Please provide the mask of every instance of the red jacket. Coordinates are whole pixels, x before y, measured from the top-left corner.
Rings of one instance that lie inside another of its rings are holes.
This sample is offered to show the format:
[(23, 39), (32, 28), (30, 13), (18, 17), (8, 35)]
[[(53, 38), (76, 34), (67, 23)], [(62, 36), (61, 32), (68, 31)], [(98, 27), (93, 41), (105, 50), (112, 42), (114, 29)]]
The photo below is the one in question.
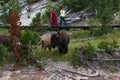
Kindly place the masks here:
[(58, 22), (57, 18), (58, 18), (56, 11), (52, 11), (51, 14), (51, 26), (58, 26)]

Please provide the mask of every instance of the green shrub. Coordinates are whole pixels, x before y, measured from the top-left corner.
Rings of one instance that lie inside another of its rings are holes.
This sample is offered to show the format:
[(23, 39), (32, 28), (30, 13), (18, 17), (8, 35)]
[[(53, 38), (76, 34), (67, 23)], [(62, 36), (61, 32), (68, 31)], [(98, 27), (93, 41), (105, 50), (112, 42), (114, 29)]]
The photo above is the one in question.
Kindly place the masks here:
[(26, 46), (21, 49), (22, 54), (20, 54), (22, 62), (21, 60), (19, 64), (21, 65), (32, 64), (34, 64), (36, 61), (36, 56), (33, 56), (35, 55), (31, 52), (32, 48), (31, 50), (32, 45), (35, 46), (33, 45), (38, 45), (36, 44), (40, 41), (40, 37), (38, 33), (30, 30), (28, 29), (27, 29), (23, 32), (20, 42)]
[(106, 41), (101, 41), (98, 45), (99, 50), (100, 49), (102, 49), (106, 50), (110, 48), (110, 43)]
[(80, 11), (84, 8), (86, 7), (86, 2), (85, 4), (86, 0), (63, 0), (63, 5), (66, 6), (66, 4), (68, 8), (76, 12), (79, 11)]
[(47, 4), (45, 12), (42, 16), (42, 20), (44, 24), (47, 24), (45, 23), (50, 24), (51, 21), (50, 17), (51, 19), (51, 12), (53, 8), (52, 4), (51, 6), (51, 2), (50, 0)]
[(6, 60), (7, 60), (9, 55), (8, 54), (8, 48), (1, 44), (0, 45), (0, 62)]
[(79, 51), (78, 47), (77, 49), (76, 47), (73, 54), (72, 52), (71, 59), (71, 63), (73, 66), (80, 65), (79, 59), (80, 59), (78, 54), (77, 54)]
[(42, 69), (45, 65), (45, 64), (44, 60), (40, 59), (41, 60), (37, 60), (36, 63), (36, 67), (41, 68)]
[(90, 36), (97, 36), (95, 37), (102, 36), (104, 34), (106, 34), (102, 32), (102, 27), (97, 27), (91, 26), (90, 29)]
[(112, 48), (117, 49), (115, 48), (119, 48), (119, 46), (118, 42), (114, 40), (111, 44)]
[(84, 52), (83, 50), (84, 55), (88, 56), (89, 57), (93, 57), (95, 54), (96, 49), (95, 46), (94, 46), (90, 43), (88, 43), (84, 48)]
[(98, 44), (98, 48), (101, 50), (103, 50), (107, 53), (111, 53), (116, 49), (119, 47), (118, 42), (114, 40), (113, 42), (106, 41), (102, 41)]
[(112, 29), (110, 28), (112, 27), (99, 26), (90, 26), (90, 36), (96, 36), (96, 37), (104, 35), (110, 33)]
[(36, 65), (36, 67), (41, 68), (44, 66), (39, 62), (37, 62)]
[(40, 12), (36, 14), (36, 17), (32, 18), (32, 23), (30, 24), (35, 26), (32, 28), (35, 32), (36, 31), (40, 33), (43, 33), (44, 32), (44, 28), (46, 28), (42, 26), (42, 21), (43, 23), (42, 17)]
[(24, 44), (33, 44), (33, 45), (38, 43), (40, 41), (40, 37), (39, 34), (33, 31), (26, 29), (23, 33), (21, 39), (21, 43)]
[(110, 42), (102, 41), (98, 44), (98, 48), (101, 50), (106, 51), (104, 52), (109, 53), (113, 52), (113, 49), (111, 45), (110, 46)]
[(113, 73), (118, 70), (117, 69), (116, 67), (111, 65), (107, 65), (107, 66), (110, 71), (111, 72)]
[[(0, 7), (3, 12), (2, 16), (1, 14), (0, 16), (0, 20), (1, 18), (2, 22), (6, 24), (6, 23), (9, 24), (10, 24), (10, 19), (11, 13), (13, 9), (16, 9), (18, 13), (21, 13), (21, 8), (19, 0), (7, 0), (8, 4), (7, 2), (7, 6), (5, 2), (7, 1), (3, 0), (5, 1), (1, 7), (0, 5)], [(9, 2), (8, 3), (8, 1), (9, 1)], [(6, 13), (6, 11), (7, 11), (7, 12)]]

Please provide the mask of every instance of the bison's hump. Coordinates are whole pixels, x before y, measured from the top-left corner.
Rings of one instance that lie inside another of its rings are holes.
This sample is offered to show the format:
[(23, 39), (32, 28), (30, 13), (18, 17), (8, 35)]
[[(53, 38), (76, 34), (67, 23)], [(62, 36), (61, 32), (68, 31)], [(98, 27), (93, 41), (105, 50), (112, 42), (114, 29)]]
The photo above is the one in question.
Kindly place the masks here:
[(43, 39), (44, 40), (46, 38), (51, 38), (52, 33), (53, 34), (57, 34), (58, 33), (54, 31), (52, 32), (46, 33), (41, 36), (41, 41)]

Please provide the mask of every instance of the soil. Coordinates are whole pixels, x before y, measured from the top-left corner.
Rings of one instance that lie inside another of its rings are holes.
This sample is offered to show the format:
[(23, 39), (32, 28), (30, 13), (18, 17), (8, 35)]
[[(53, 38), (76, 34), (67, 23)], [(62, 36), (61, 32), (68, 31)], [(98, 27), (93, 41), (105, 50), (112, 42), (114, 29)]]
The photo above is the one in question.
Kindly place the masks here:
[[(117, 72), (111, 73), (106, 69), (103, 69), (98, 66), (96, 69), (99, 73), (99, 75), (93, 77), (85, 76), (84, 76), (80, 74), (75, 74), (75, 73), (60, 69), (61, 68), (64, 68), (70, 70), (81, 72), (87, 74), (92, 74), (94, 73), (93, 70), (88, 67), (84, 65), (82, 65), (78, 67), (74, 67), (68, 62), (59, 62), (53, 61), (49, 59), (50, 60), (45, 61), (47, 62), (45, 68), (44, 66), (44, 70), (42, 70), (38, 68), (33, 65), (30, 65), (26, 67), (17, 68), (13, 67), (13, 64), (9, 64), (4, 67), (1, 67), (0, 70), (0, 80), (120, 80), (120, 70), (115, 71)], [(56, 67), (56, 66), (61, 67), (59, 68)]]

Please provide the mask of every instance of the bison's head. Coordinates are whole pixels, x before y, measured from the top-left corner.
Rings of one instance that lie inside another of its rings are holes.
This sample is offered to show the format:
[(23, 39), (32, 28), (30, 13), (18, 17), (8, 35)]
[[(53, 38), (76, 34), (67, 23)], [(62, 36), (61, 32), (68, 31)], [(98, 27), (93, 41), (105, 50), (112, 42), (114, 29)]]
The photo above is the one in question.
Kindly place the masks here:
[(57, 46), (58, 42), (58, 34), (56, 33), (52, 33), (51, 36), (51, 47), (55, 48)]
[(62, 30), (60, 30), (56, 33), (52, 34), (51, 39), (51, 46), (54, 47), (58, 46), (58, 49), (60, 53), (67, 53), (68, 52), (68, 48), (69, 38), (69, 34), (66, 32)]

